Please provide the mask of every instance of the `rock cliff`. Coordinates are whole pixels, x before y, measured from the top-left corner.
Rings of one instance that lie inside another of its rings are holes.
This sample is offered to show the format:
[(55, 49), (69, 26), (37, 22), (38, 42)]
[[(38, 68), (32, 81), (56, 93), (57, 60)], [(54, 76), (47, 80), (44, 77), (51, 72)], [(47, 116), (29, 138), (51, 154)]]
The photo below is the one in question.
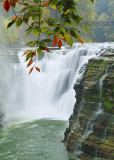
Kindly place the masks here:
[(113, 115), (114, 111), (114, 50), (112, 50), (112, 53), (106, 53), (99, 57), (90, 59), (86, 67), (86, 70), (82, 78), (79, 79), (74, 86), (74, 90), (76, 91), (76, 104), (75, 102), (73, 113), (69, 119), (69, 126), (66, 130), (65, 135), (64, 142), (68, 151), (72, 152), (81, 159), (86, 160), (92, 160), (96, 157), (100, 159), (107, 160), (113, 160), (114, 158), (114, 150), (113, 146), (114, 134), (114, 119)]

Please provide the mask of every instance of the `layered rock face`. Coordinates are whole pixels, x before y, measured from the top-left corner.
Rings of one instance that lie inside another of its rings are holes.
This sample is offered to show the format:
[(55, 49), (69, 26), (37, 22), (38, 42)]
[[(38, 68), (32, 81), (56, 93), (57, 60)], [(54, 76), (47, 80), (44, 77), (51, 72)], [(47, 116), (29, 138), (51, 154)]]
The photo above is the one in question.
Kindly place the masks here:
[(86, 70), (83, 76), (84, 77), (79, 80), (78, 80), (74, 86), (74, 90), (76, 91), (76, 102), (74, 106), (73, 114), (71, 116), (69, 120), (69, 126), (66, 130), (65, 135), (64, 142), (68, 151), (74, 152), (80, 159), (88, 160), (92, 160), (96, 157), (103, 160), (113, 160), (114, 158), (114, 148), (113, 144), (114, 136), (114, 116), (113, 118), (114, 108), (114, 52), (112, 51), (113, 53), (107, 53), (97, 58), (94, 58), (90, 59), (88, 64), (87, 65)]

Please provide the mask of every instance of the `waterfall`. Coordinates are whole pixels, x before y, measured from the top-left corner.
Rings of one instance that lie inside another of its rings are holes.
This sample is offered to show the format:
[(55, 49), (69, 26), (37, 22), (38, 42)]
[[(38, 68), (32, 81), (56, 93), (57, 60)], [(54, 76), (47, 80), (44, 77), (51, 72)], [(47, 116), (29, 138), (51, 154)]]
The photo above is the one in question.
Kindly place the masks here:
[(110, 46), (106, 43), (102, 44), (89, 44), (85, 44), (83, 45), (79, 44), (75, 44), (71, 50), (66, 46), (59, 50), (54, 50), (50, 53), (44, 53), (43, 57), (37, 61), (37, 65), (41, 71), (39, 74), (35, 69), (29, 77), (28, 74), (30, 68), (26, 68), (26, 62), (24, 62), (25, 58), (21, 55), (30, 48), (24, 48), (20, 50), (18, 54), (21, 63), (16, 63), (11, 65), (12, 70), (13, 72), (13, 76), (11, 82), (11, 86), (8, 93), (9, 97), (9, 100), (7, 104), (4, 108), (5, 115), (7, 120), (28, 120), (44, 118), (49, 118), (67, 120), (73, 111), (73, 107), (75, 102), (75, 94), (73, 88), (74, 83), (75, 83), (77, 78), (81, 75), (79, 71), (82, 66), (87, 63), (89, 59), (95, 56), (105, 47)]

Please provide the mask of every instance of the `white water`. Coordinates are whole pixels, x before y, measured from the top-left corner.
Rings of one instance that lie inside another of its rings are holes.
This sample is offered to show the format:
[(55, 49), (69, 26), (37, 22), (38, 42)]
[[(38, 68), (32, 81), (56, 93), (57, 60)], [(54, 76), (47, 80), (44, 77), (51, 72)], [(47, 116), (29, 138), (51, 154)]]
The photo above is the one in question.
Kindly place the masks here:
[(59, 51), (54, 51), (51, 53), (45, 53), (43, 59), (37, 62), (37, 66), (39, 67), (41, 71), (40, 73), (34, 70), (30, 76), (27, 75), (30, 69), (26, 68), (25, 57), (22, 57), (22, 55), (28, 48), (21, 49), (18, 54), (19, 54), (20, 64), (13, 64), (12, 68), (14, 75), (13, 73), (12, 86), (10, 91), (6, 94), (9, 94), (9, 100), (4, 110), (7, 120), (28, 120), (44, 118), (49, 118), (67, 120), (73, 111), (73, 107), (75, 102), (75, 93), (73, 89), (73, 86), (76, 80), (80, 76), (79, 71), (82, 66), (87, 63), (90, 58), (96, 56), (96, 54), (100, 52), (100, 50), (107, 47), (113, 45), (108, 43), (100, 44), (89, 44), (84, 44), (83, 46), (79, 44), (74, 45), (73, 49), (70, 49), (63, 47), (63, 49)]

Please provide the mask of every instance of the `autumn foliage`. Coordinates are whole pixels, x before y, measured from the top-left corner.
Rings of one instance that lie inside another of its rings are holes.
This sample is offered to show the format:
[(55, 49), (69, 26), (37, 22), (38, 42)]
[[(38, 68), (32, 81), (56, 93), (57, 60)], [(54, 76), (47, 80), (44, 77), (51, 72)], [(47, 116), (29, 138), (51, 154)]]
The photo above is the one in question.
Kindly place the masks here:
[(4, 8), (6, 11), (7, 13), (10, 9), (10, 5), (12, 7), (15, 7), (16, 3), (18, 3), (18, 0), (12, 0), (8, 1), (10, 0), (5, 0), (3, 4)]
[[(36, 46), (36, 50), (28, 50), (22, 55), (26, 57), (24, 60), (28, 62), (27, 67), (31, 66), (33, 64), (35, 65), (30, 69), (29, 73), (30, 75), (34, 68), (39, 72), (41, 72), (39, 68), (35, 66), (36, 62), (36, 55), (41, 56), (44, 51), (50, 52), (49, 45), (49, 43), (52, 43), (54, 47), (57, 46), (60, 50), (62, 46), (63, 45), (68, 44), (71, 48), (74, 42), (74, 41), (78, 41), (83, 44), (83, 40), (79, 37), (80, 32), (75, 26), (80, 24), (80, 22), (84, 19), (78, 15), (76, 8), (77, 4), (72, 0), (64, 0), (66, 1), (60, 0), (53, 0), (43, 1), (43, 4), (41, 0), (34, 0), (29, 2), (26, 0), (22, 0), (20, 4), (22, 6), (20, 11), (16, 13), (15, 9), (17, 2), (19, 4), (19, 0), (4, 0), (3, 5), (4, 8), (7, 13), (11, 8), (13, 10), (14, 16), (10, 21), (7, 26), (7, 28), (11, 27), (14, 23), (18, 29), (22, 24), (23, 24), (27, 25), (26, 34), (27, 37), (31, 32), (36, 38), (36, 40), (32, 40), (26, 44), (32, 47)], [(54, 10), (57, 9), (60, 17), (61, 18), (57, 19), (50, 17), (45, 17), (43, 11), (43, 9), (50, 7)], [(95, 0), (89, 0), (93, 2)]]
[(57, 35), (55, 35), (53, 41), (53, 46), (55, 47), (57, 45), (58, 39)]

